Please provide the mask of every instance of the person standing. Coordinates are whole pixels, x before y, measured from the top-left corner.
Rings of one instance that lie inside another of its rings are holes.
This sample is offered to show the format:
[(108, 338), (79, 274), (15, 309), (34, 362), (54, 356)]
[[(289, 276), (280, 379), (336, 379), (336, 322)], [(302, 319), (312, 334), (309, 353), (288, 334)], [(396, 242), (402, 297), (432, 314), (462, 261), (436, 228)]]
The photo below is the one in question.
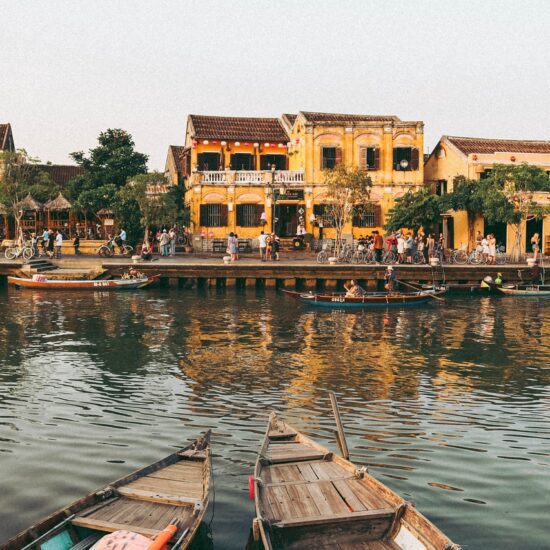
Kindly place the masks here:
[(396, 275), (392, 266), (391, 265), (387, 267), (385, 274), (385, 288), (389, 294), (393, 293), (395, 289), (396, 283)]
[(169, 255), (171, 256), (175, 256), (176, 248), (176, 233), (174, 227), (172, 227), (169, 232), (168, 234), (169, 238)]
[(260, 257), (261, 261), (266, 261), (267, 257), (267, 244), (268, 236), (264, 233), (263, 229), (259, 237), (259, 245)]
[(61, 250), (63, 241), (63, 237), (61, 231), (58, 230), (56, 233), (55, 240), (55, 258), (60, 260), (61, 256)]
[(80, 255), (80, 249), (79, 251), (80, 243), (80, 238), (78, 234), (79, 233), (77, 233), (73, 241), (74, 251), (75, 255)]
[(407, 263), (412, 263), (413, 247), (413, 238), (411, 233), (409, 233), (406, 238), (404, 242), (404, 245), (405, 259)]
[(538, 233), (535, 233), (531, 239), (531, 245), (533, 253), (533, 257), (536, 262), (538, 260), (538, 256), (540, 249), (540, 238)]
[(42, 236), (42, 251), (45, 256), (47, 254), (49, 237), (49, 231), (48, 229), (44, 229)]
[(488, 237), (488, 246), (489, 250), (488, 255), (488, 263), (492, 265), (496, 265), (496, 237), (492, 234), (491, 233)]
[(168, 256), (169, 237), (167, 233), (166, 229), (164, 229), (160, 237), (160, 241), (159, 242), (160, 246), (161, 256)]
[(404, 263), (405, 259), (405, 240), (402, 234), (400, 232), (397, 236), (397, 246), (398, 262), (400, 263)]
[(237, 260), (237, 245), (238, 243), (233, 232), (230, 232), (228, 239), (227, 249), (231, 257), (232, 262)]
[(375, 258), (376, 264), (380, 264), (382, 260), (382, 254), (384, 246), (384, 239), (377, 230), (373, 232), (374, 238), (374, 243), (373, 245), (375, 254)]
[(426, 241), (428, 253), (428, 261), (432, 258), (434, 257), (435, 247), (435, 240), (432, 234), (429, 234)]
[(280, 242), (278, 237), (275, 233), (271, 233), (271, 249), (272, 261), (278, 261), (279, 259), (279, 252)]

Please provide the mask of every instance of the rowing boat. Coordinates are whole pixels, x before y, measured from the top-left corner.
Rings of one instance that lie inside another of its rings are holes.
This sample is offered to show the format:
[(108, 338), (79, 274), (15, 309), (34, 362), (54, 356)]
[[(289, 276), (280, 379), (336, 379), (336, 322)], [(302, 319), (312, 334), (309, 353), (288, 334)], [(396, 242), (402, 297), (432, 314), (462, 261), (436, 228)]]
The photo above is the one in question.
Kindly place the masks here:
[(121, 279), (89, 280), (68, 280), (40, 278), (23, 278), (11, 276), (8, 277), (8, 283), (14, 285), (18, 288), (24, 288), (46, 290), (86, 290), (103, 291), (140, 289), (150, 285), (159, 279), (160, 275), (153, 275), (155, 276), (137, 278)]
[(390, 293), (384, 292), (368, 292), (363, 296), (352, 297), (347, 296), (343, 293), (323, 294), (311, 292), (302, 292), (283, 290), (285, 294), (298, 300), (303, 303), (308, 305), (322, 307), (357, 308), (379, 307), (400, 306), (398, 307), (421, 304), (433, 300), (437, 300), (448, 291), (445, 287), (441, 289), (425, 289), (414, 292), (405, 293), (399, 292)]
[(256, 464), (254, 478), (254, 493), (257, 516), (253, 525), (254, 534), (267, 550), (310, 548), (320, 549), (407, 550), (457, 550), (461, 547), (456, 545), (424, 516), (390, 489), (368, 474), (365, 468), (357, 469), (355, 465), (308, 438), (284, 422), (275, 412), (269, 418), (267, 430)]
[(550, 297), (550, 285), (524, 284), (515, 285), (508, 284), (491, 287), (502, 294), (509, 296), (517, 296), (540, 297)]
[(169, 523), (177, 523), (177, 529), (168, 547), (174, 550), (188, 548), (204, 516), (208, 503), (210, 476), (210, 430), (191, 444), (159, 461), (124, 477), (74, 502), (67, 507), (56, 512), (0, 545), (0, 550), (77, 550), (88, 550), (108, 533), (126, 531), (143, 536), (150, 540), (158, 536)]

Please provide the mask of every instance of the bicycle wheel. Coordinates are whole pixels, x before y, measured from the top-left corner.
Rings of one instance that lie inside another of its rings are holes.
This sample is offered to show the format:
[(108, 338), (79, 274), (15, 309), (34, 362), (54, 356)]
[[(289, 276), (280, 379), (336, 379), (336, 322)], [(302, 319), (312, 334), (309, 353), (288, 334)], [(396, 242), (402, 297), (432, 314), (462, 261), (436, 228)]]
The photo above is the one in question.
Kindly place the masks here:
[(468, 261), (468, 255), (466, 251), (462, 250), (458, 250), (454, 252), (452, 256), (453, 262), (457, 264), (462, 265), (466, 264)]
[(326, 251), (322, 250), (317, 255), (317, 262), (320, 263), (324, 263), (328, 262), (328, 255)]
[(123, 254), (127, 256), (130, 256), (132, 253), (134, 249), (132, 246), (128, 245), (124, 245), (123, 248)]
[(472, 265), (478, 265), (482, 263), (482, 258), (481, 254), (474, 252), (470, 255), (468, 262)]
[(423, 264), (425, 263), (425, 259), (423, 254), (420, 252), (416, 252), (413, 257), (413, 263), (417, 265)]
[(498, 265), (502, 265), (507, 263), (507, 257), (505, 253), (497, 253), (496, 258), (496, 262)]
[(22, 255), (25, 260), (29, 260), (33, 257), (34, 253), (34, 250), (30, 247), (25, 247), (22, 252)]
[(17, 249), (13, 247), (11, 247), (6, 249), (5, 254), (6, 259), (11, 260), (15, 259), (17, 257), (18, 253)]
[(363, 263), (364, 261), (364, 255), (362, 252), (358, 251), (354, 252), (351, 258), (351, 263), (356, 264)]

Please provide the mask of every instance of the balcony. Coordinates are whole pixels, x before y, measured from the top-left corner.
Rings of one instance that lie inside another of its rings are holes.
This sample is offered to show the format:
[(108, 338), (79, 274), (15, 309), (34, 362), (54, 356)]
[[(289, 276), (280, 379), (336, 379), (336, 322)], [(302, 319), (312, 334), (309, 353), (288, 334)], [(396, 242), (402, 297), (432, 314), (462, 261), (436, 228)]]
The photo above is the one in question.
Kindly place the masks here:
[[(217, 186), (234, 185), (247, 185), (251, 186), (268, 185), (272, 182), (272, 174), (271, 170), (250, 170), (234, 171), (227, 170), (223, 171), (198, 171), (192, 174), (191, 179), (192, 185), (213, 185)], [(277, 170), (274, 174), (274, 181), (278, 184), (284, 184), (288, 186), (300, 186), (304, 184), (304, 170)]]

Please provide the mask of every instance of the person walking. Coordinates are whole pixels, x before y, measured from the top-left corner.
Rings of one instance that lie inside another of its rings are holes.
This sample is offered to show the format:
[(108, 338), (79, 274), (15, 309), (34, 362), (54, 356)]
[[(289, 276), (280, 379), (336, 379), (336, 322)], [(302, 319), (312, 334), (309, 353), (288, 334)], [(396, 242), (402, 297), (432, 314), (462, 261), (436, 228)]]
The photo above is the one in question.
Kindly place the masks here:
[(268, 235), (265, 234), (263, 230), (262, 230), (259, 237), (259, 242), (260, 260), (262, 261), (266, 261), (267, 257), (267, 247)]
[(168, 249), (170, 240), (168, 235), (166, 229), (164, 229), (160, 237), (160, 241), (159, 242), (160, 246), (161, 256), (168, 256)]
[(61, 256), (61, 250), (63, 241), (63, 237), (61, 231), (58, 230), (56, 233), (55, 240), (55, 258), (60, 260)]

